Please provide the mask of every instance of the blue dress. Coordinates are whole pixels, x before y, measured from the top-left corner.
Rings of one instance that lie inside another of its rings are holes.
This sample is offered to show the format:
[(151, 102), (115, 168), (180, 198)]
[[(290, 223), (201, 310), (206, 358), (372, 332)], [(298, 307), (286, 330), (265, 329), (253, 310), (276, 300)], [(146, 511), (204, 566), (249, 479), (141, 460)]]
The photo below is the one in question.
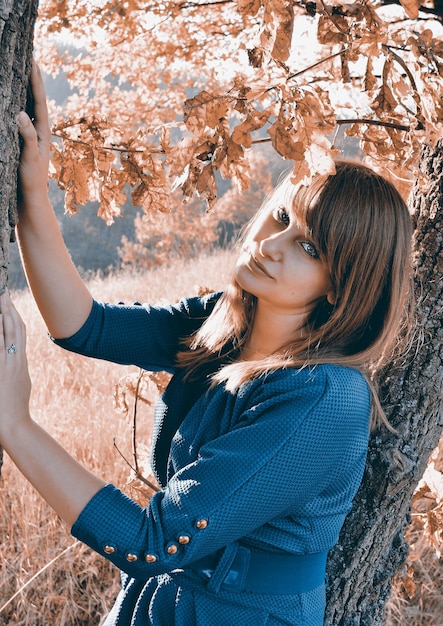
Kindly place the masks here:
[[(105, 622), (106, 626), (247, 626), (281, 625), (322, 626), (325, 605), (324, 556), (337, 541), (339, 532), (361, 480), (368, 445), (370, 394), (365, 378), (355, 369), (334, 365), (283, 369), (241, 385), (236, 393), (227, 392), (222, 384), (209, 389), (206, 378), (186, 384), (174, 361), (182, 338), (197, 329), (212, 310), (217, 294), (200, 298), (189, 298), (169, 307), (110, 305), (95, 302), (87, 322), (72, 338), (54, 341), (63, 347), (82, 354), (155, 371), (164, 370), (174, 374), (155, 411), (152, 466), (161, 487), (144, 509), (112, 485), (106, 485), (90, 500), (72, 527), (72, 533), (121, 569), (122, 589)], [(295, 572), (279, 585), (279, 576), (284, 566), (272, 569), (280, 557), (291, 558), (317, 558), (310, 570)], [(256, 579), (252, 586), (228, 583), (241, 555), (258, 557), (256, 572), (250, 566), (248, 576)]]

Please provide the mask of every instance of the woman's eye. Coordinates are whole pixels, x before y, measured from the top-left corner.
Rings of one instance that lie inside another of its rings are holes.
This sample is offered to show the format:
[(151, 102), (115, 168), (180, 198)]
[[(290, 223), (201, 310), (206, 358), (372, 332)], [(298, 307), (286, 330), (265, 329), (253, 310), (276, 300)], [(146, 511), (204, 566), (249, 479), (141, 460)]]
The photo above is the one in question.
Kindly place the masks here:
[(307, 254), (313, 258), (318, 259), (319, 255), (316, 248), (315, 247), (311, 242), (307, 241), (303, 241), (302, 243), (301, 241), (301, 245)]
[(279, 207), (277, 211), (277, 220), (282, 223), (288, 226), (290, 222), (290, 218), (289, 215), (284, 207)]

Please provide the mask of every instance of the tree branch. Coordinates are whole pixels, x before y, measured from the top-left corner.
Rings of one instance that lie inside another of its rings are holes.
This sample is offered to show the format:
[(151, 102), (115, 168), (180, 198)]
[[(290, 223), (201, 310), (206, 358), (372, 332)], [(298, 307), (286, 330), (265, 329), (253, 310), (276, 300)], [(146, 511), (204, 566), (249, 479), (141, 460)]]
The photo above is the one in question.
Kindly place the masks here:
[(341, 50), (326, 57), (321, 59), (313, 64), (288, 76), (287, 80), (297, 77), (302, 74), (309, 71), (322, 64), (336, 57), (340, 56), (347, 51), (348, 47), (346, 46), (341, 49)]
[(234, 4), (236, 0), (215, 0), (212, 2), (208, 1), (202, 2), (183, 2), (178, 5), (179, 10), (198, 8), (206, 6), (214, 6), (226, 4)]
[(411, 127), (409, 126), (391, 122), (387, 122), (379, 120), (367, 119), (364, 118), (360, 119), (342, 119), (336, 120), (336, 125), (353, 124), (363, 124), (379, 126), (400, 130), (407, 132), (411, 131)]
[[(362, 118), (361, 119), (357, 118), (358, 119), (342, 119), (336, 120), (336, 124), (339, 126), (346, 124), (363, 124), (379, 126), (409, 132), (412, 128), (409, 126), (391, 122), (386, 122), (379, 120), (368, 119)], [(256, 145), (264, 143), (269, 143), (271, 140), (270, 136), (269, 138), (262, 138), (251, 141), (253, 145)]]

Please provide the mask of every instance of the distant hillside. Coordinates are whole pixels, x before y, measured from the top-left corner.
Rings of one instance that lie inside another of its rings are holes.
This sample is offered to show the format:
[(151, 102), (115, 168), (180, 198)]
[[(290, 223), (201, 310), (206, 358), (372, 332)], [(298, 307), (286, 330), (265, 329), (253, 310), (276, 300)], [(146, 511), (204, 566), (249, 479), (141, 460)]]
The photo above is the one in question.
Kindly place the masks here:
[[(125, 208), (123, 217), (115, 220), (114, 225), (108, 226), (103, 220), (97, 216), (97, 204), (91, 205), (80, 208), (77, 214), (72, 217), (64, 214), (63, 201), (63, 192), (51, 184), (51, 199), (68, 249), (75, 264), (83, 273), (94, 272), (101, 270), (105, 273), (111, 268), (119, 268), (120, 261), (117, 249), (120, 244), (123, 234), (130, 239), (134, 239), (134, 218), (137, 212), (136, 208), (129, 205)], [(9, 286), (13, 289), (22, 289), (26, 284), (25, 279), (19, 256), (17, 243), (11, 245), (9, 277)]]

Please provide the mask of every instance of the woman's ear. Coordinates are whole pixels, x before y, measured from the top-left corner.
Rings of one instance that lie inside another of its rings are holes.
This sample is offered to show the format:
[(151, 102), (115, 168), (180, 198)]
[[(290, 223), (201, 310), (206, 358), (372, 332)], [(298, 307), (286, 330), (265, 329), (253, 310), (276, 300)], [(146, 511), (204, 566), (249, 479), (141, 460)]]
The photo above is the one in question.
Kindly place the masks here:
[(334, 306), (336, 302), (335, 292), (331, 291), (329, 292), (326, 295), (328, 303), (332, 306)]

